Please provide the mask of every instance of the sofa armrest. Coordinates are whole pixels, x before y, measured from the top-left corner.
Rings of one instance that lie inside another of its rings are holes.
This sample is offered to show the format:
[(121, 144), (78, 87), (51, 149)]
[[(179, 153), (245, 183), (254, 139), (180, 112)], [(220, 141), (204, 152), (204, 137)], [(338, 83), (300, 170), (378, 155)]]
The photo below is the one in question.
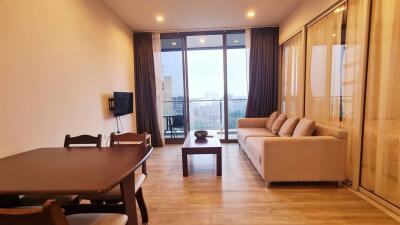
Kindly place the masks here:
[(289, 137), (265, 138), (264, 145), (264, 172), (266, 180), (275, 181), (280, 181), (333, 180), (340, 181), (344, 180), (345, 172), (346, 141), (337, 138), (332, 136), (310, 136), (308, 137)]
[(268, 118), (267, 117), (265, 118), (239, 118), (238, 121), (238, 128), (264, 128), (266, 127), (266, 123)]

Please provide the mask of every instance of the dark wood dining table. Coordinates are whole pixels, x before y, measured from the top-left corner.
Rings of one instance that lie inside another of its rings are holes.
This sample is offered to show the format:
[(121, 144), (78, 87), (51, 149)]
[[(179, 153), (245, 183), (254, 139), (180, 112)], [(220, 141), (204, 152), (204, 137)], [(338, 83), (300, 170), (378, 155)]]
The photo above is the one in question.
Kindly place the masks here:
[(147, 149), (143, 147), (131, 147), (110, 147), (100, 148), (92, 147), (70, 148), (42, 148), (29, 151), (0, 159), (0, 194), (21, 195), (63, 195), (76, 194), (80, 195), (93, 194), (101, 194), (110, 190), (120, 183), (123, 202), (123, 208), (128, 217), (127, 225), (134, 225), (138, 224), (136, 208), (135, 189), (135, 181), (134, 177), (136, 169), (142, 165), (152, 152), (153, 148)]

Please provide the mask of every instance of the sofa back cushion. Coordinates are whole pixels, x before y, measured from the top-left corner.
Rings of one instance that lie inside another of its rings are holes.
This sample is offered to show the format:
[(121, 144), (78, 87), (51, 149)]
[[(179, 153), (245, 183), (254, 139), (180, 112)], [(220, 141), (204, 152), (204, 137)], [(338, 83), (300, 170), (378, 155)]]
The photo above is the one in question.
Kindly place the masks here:
[(287, 119), (287, 115), (285, 114), (280, 114), (275, 120), (272, 125), (272, 127), (271, 132), (276, 135), (279, 131), (284, 123)]
[(271, 114), (268, 118), (266, 123), (266, 127), (268, 130), (272, 131), (272, 125), (276, 118), (278, 117), (279, 113), (276, 111), (272, 113)]
[(293, 137), (304, 136), (310, 136), (313, 134), (315, 127), (315, 122), (316, 121), (312, 120), (306, 118), (304, 118), (300, 120), (295, 129), (293, 133)]
[(284, 123), (281, 127), (278, 133), (279, 136), (284, 137), (288, 137), (292, 136), (295, 128), (299, 121), (299, 118), (297, 117), (289, 117)]

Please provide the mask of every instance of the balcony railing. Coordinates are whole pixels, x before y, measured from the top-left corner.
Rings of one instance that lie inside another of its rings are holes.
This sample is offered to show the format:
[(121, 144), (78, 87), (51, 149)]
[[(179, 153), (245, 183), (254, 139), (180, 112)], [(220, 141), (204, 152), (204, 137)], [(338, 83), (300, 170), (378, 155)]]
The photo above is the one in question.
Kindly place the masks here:
[[(224, 128), (224, 100), (200, 99), (202, 100), (189, 100), (190, 126), (191, 130), (215, 130), (223, 132)], [(228, 130), (231, 132), (236, 132), (237, 126), (237, 119), (245, 116), (246, 105), (247, 103), (247, 99), (242, 98), (238, 99), (228, 99), (228, 110), (227, 114), (228, 118)], [(171, 100), (169, 101), (163, 101), (163, 115), (184, 115), (184, 100)], [(167, 126), (166, 121), (164, 121), (164, 128)]]

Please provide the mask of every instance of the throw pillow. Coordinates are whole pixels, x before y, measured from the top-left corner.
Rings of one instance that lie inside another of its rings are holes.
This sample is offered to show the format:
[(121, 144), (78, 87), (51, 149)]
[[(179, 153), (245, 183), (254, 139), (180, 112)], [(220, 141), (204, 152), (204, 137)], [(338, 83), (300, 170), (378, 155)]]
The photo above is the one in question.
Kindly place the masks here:
[(293, 137), (304, 136), (310, 136), (313, 134), (315, 127), (315, 122), (316, 121), (312, 120), (306, 118), (304, 118), (300, 120), (295, 129), (293, 133)]
[(285, 114), (280, 114), (275, 120), (272, 125), (272, 130), (271, 128), (272, 133), (276, 135), (278, 133), (282, 126), (285, 122), (287, 119), (287, 115)]
[(281, 127), (278, 133), (279, 136), (284, 137), (288, 137), (292, 136), (295, 128), (299, 121), (299, 118), (297, 117), (289, 117), (284, 123)]
[(271, 114), (268, 118), (266, 124), (266, 128), (271, 131), (272, 129), (272, 125), (276, 118), (278, 117), (279, 113), (276, 111), (272, 113)]

